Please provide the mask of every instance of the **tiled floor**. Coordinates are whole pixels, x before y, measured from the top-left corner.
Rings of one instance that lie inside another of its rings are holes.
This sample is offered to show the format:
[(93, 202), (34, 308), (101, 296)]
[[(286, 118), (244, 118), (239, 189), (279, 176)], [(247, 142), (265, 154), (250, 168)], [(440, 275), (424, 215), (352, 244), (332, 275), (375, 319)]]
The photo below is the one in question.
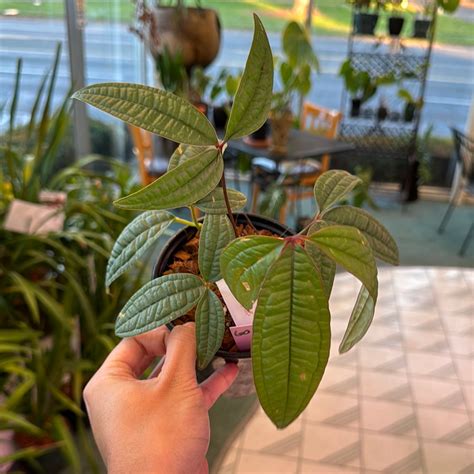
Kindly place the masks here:
[(363, 341), (347, 355), (337, 355), (337, 348), (358, 290), (357, 282), (347, 274), (338, 275), (331, 300), (333, 339), (332, 355), (323, 380), (317, 393), (301, 417), (284, 431), (277, 431), (260, 409), (235, 440), (219, 470), (219, 474), (262, 473), (416, 473), (437, 474), (474, 473), (474, 270), (423, 268), (384, 268), (379, 272), (380, 296), (373, 324)]

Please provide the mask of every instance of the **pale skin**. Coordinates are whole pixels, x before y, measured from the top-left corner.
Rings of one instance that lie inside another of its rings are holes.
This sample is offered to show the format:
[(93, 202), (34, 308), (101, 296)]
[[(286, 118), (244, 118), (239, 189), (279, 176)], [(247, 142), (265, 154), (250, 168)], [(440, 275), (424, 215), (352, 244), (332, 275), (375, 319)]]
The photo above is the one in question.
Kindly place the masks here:
[[(122, 340), (116, 347), (87, 385), (83, 393), (95, 440), (106, 465), (109, 474), (152, 473), (208, 473), (208, 467), (205, 455), (209, 446), (210, 432), (208, 410), (225, 390), (231, 385), (238, 373), (236, 364), (226, 364), (200, 385), (196, 382), (196, 351), (194, 322), (176, 327), (170, 332), (164, 327), (139, 336)], [(157, 357), (167, 355), (158, 374), (147, 379), (140, 379), (143, 373)]]

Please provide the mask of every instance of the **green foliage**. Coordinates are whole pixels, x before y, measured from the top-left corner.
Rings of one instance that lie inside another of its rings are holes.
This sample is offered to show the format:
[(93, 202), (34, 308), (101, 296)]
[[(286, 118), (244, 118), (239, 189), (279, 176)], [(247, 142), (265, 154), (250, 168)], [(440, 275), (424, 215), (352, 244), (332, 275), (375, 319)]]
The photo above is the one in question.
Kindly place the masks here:
[(253, 41), (243, 74), (240, 82), (226, 127), (224, 141), (245, 136), (260, 128), (267, 119), (270, 106), (273, 83), (273, 63), (271, 51), (267, 36), (263, 26), (258, 17), (254, 15), (255, 24)]
[[(245, 197), (236, 191), (226, 189), (223, 165), (227, 141), (247, 134), (260, 127), (267, 117), (272, 93), (272, 56), (267, 37), (260, 20), (255, 16), (254, 37), (248, 59), (234, 99), (224, 139), (218, 142), (215, 132), (190, 104), (165, 92), (128, 84), (91, 86), (76, 93), (77, 97), (133, 124), (181, 143), (171, 160), (168, 172), (149, 186), (116, 202), (120, 208), (155, 210), (186, 206), (190, 208), (193, 222), (175, 218), (175, 222), (195, 227), (199, 240), (198, 254), (199, 274), (173, 273), (158, 277), (137, 291), (123, 308), (116, 322), (116, 334), (121, 337), (133, 336), (169, 323), (186, 314), (197, 305), (195, 313), (198, 361), (201, 368), (206, 366), (220, 346), (224, 329), (224, 313), (219, 299), (211, 290), (211, 283), (223, 277), (237, 300), (248, 310), (256, 304), (253, 332), (252, 351), (254, 379), (260, 401), (267, 414), (278, 427), (284, 427), (296, 419), (311, 399), (323, 376), (330, 350), (330, 317), (328, 305), (337, 263), (359, 278), (363, 286), (339, 350), (346, 351), (362, 338), (371, 322), (378, 289), (375, 255), (393, 263), (399, 259), (396, 245), (383, 227), (364, 212), (346, 206), (336, 207), (339, 202), (347, 197), (362, 181), (346, 172), (334, 170), (324, 173), (315, 184), (314, 193), (319, 209), (308, 227), (295, 236), (279, 237), (259, 235), (239, 236), (232, 212), (245, 204)], [(290, 91), (296, 90), (293, 76), (298, 69), (306, 78), (309, 68), (318, 65), (305, 33), (298, 25), (291, 23), (284, 34), (284, 50), (288, 60), (279, 69)], [(137, 251), (146, 233), (147, 219), (142, 218), (132, 232), (127, 232), (119, 238), (119, 263), (115, 264), (113, 255), (110, 265), (129, 268), (141, 251)], [(196, 219), (196, 207), (204, 211), (203, 224)], [(122, 249), (130, 243), (133, 251), (122, 256)], [(295, 60), (302, 54), (307, 62)]]
[(188, 92), (189, 82), (183, 59), (182, 53), (179, 52), (172, 54), (167, 46), (165, 45), (162, 51), (154, 56), (155, 66), (159, 81), (164, 90), (185, 98)]

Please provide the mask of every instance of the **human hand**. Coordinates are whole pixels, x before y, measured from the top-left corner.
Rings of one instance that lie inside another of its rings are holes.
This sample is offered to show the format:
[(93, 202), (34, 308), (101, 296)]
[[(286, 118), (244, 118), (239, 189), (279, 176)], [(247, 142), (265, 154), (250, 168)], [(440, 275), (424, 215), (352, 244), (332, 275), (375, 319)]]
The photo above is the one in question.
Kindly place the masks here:
[[(200, 385), (196, 381), (195, 363), (196, 359), (195, 327), (193, 322), (175, 327), (170, 333), (165, 326), (139, 336), (122, 340), (112, 352), (84, 389), (84, 397), (95, 440), (110, 474), (181, 473), (204, 473), (208, 470), (205, 456), (209, 445), (210, 433), (208, 410), (218, 398), (233, 382), (238, 372), (237, 364), (226, 364)], [(139, 378), (156, 357), (166, 355), (159, 375), (148, 379)]]

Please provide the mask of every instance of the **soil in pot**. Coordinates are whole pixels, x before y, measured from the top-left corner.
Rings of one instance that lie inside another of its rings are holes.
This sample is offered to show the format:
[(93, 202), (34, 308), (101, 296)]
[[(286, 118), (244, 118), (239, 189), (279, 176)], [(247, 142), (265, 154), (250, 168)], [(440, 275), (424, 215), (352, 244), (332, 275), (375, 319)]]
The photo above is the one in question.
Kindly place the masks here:
[(400, 36), (402, 30), (404, 25), (405, 20), (404, 17), (400, 16), (391, 16), (389, 19), (388, 23), (389, 35), (393, 37), (396, 37)]
[(416, 19), (414, 23), (414, 27), (413, 36), (415, 38), (425, 39), (428, 38), (429, 32), (431, 25), (431, 20), (427, 19)]
[[(198, 257), (198, 248), (199, 238), (195, 228), (189, 227), (179, 232), (169, 242), (160, 256), (154, 271), (154, 278), (164, 274), (177, 273), (190, 273), (199, 276)], [(278, 236), (294, 234), (289, 229), (277, 222), (267, 218), (250, 214), (235, 214), (238, 236), (255, 235)], [(226, 328), (222, 345), (218, 354), (227, 359), (237, 359), (250, 356), (249, 352), (239, 352), (229, 328), (235, 325), (225, 305), (221, 295), (216, 285), (212, 285), (212, 289), (224, 305), (225, 319)], [(182, 324), (194, 320), (195, 309), (192, 309), (184, 316), (175, 320), (173, 324)]]
[(373, 35), (379, 18), (378, 14), (370, 13), (359, 12), (354, 15), (354, 31), (356, 34), (367, 35)]

